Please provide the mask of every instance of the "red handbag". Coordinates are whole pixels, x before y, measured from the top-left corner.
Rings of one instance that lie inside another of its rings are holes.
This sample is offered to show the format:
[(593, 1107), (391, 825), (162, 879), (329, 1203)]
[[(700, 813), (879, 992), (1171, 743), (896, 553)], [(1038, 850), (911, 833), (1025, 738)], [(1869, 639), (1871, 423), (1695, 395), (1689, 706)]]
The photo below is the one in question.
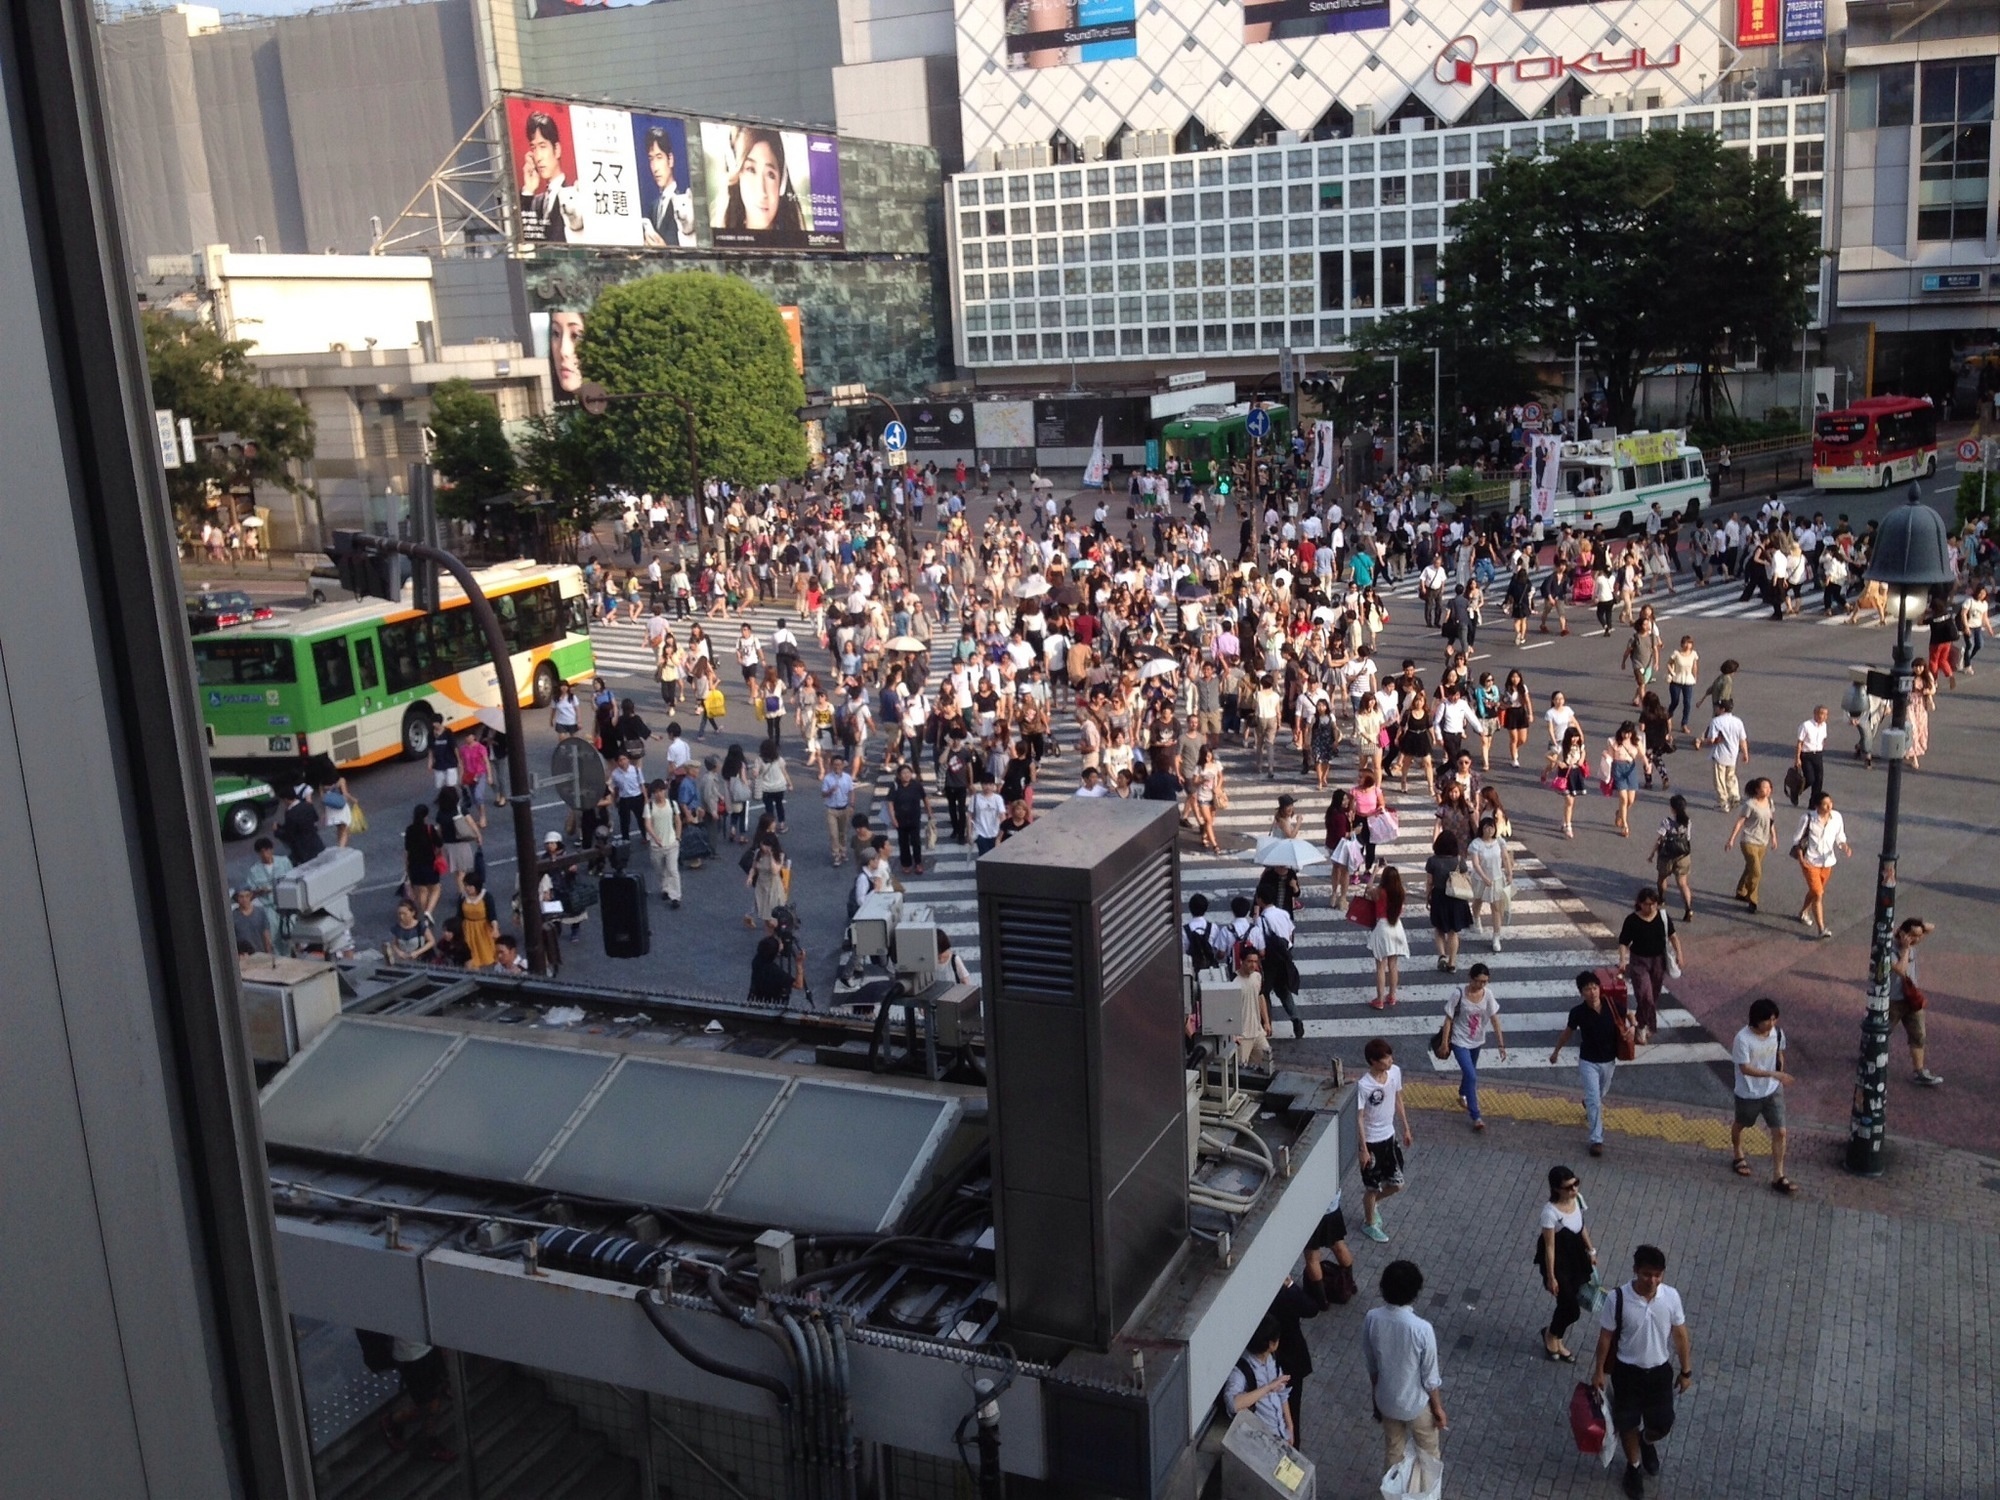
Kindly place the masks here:
[(1607, 1435), (1606, 1415), (1595, 1392), (1587, 1383), (1579, 1382), (1574, 1389), (1569, 1409), (1570, 1424), (1578, 1452), (1592, 1456), (1601, 1455)]
[(1915, 985), (1905, 980), (1902, 986), (1903, 993), (1902, 1002), (1910, 1012), (1921, 1012), (1927, 1006), (1927, 995)]
[(1378, 919), (1376, 904), (1373, 899), (1365, 895), (1353, 897), (1348, 906), (1346, 916), (1348, 921), (1358, 926), (1372, 930)]

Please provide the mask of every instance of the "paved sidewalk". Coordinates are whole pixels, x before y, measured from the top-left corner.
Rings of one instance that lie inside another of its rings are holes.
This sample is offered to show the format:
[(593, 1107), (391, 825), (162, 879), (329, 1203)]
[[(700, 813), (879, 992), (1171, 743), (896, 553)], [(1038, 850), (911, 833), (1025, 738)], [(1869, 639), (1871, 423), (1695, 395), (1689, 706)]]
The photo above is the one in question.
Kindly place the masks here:
[[(1793, 1131), (1791, 1171), (1805, 1186), (1797, 1199), (1771, 1193), (1765, 1160), (1747, 1181), (1729, 1173), (1725, 1152), (1673, 1141), (1674, 1130), (1632, 1108), (1602, 1160), (1586, 1156), (1579, 1128), (1519, 1119), (1565, 1106), (1553, 1095), (1510, 1089), (1481, 1093), (1491, 1128), (1475, 1138), (1455, 1110), (1414, 1109), (1409, 1190), (1384, 1205), (1388, 1245), (1350, 1236), (1363, 1297), (1306, 1325), (1317, 1369), (1306, 1383), (1304, 1430), (1322, 1498), (1374, 1500), (1382, 1473), (1380, 1430), (1371, 1420), (1358, 1331), (1383, 1266), (1398, 1256), (1417, 1260), (1427, 1278), (1417, 1309), (1437, 1326), (1448, 1416), (1444, 1493), (1452, 1497), (1614, 1496), (1619, 1473), (1574, 1452), (1566, 1404), (1588, 1367), (1582, 1326), (1570, 1334), (1576, 1366), (1545, 1362), (1538, 1337), (1552, 1305), (1528, 1259), (1549, 1165), (1576, 1169), (1607, 1278), (1627, 1276), (1634, 1244), (1659, 1243), (1687, 1306), (1697, 1374), (1649, 1497), (1969, 1497), (2000, 1493), (2000, 1388), (1991, 1354), (2000, 1324), (1991, 1295), (2000, 1266), (2000, 1161), (1928, 1148), (1903, 1152), (1891, 1177), (1866, 1183), (1837, 1171), (1838, 1137)], [(1359, 1185), (1349, 1169), (1349, 1222), (1358, 1224)]]

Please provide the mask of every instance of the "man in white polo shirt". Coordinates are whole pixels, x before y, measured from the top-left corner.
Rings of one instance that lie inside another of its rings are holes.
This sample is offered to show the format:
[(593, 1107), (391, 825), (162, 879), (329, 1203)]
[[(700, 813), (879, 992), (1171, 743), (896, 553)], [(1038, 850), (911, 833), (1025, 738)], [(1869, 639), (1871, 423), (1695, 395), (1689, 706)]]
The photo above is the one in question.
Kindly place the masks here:
[(1643, 1474), (1658, 1475), (1661, 1465), (1657, 1446), (1674, 1427), (1674, 1394), (1688, 1391), (1693, 1377), (1691, 1341), (1679, 1292), (1664, 1283), (1666, 1256), (1658, 1247), (1642, 1244), (1635, 1249), (1632, 1279), (1603, 1301), (1600, 1316), (1601, 1328), (1590, 1385), (1601, 1393), (1610, 1378), (1612, 1428), (1619, 1436), (1627, 1461), (1622, 1490), (1632, 1500), (1640, 1500), (1644, 1492)]
[(1823, 760), (1828, 731), (1829, 708), (1819, 704), (1799, 727), (1795, 747), (1795, 763), (1802, 780), (1801, 790), (1808, 807), (1816, 804), (1823, 789)]

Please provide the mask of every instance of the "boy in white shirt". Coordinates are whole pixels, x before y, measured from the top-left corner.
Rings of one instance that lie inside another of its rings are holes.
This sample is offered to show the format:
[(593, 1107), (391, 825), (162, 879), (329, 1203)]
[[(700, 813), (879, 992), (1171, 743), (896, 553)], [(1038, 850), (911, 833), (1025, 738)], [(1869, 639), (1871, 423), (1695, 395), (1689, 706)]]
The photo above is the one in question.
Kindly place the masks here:
[(1734, 1067), (1734, 1118), (1731, 1133), (1733, 1168), (1739, 1176), (1748, 1176), (1751, 1169), (1741, 1147), (1743, 1132), (1761, 1119), (1769, 1130), (1772, 1142), (1773, 1190), (1787, 1196), (1797, 1194), (1799, 1186), (1785, 1175), (1786, 1132), (1783, 1089), (1793, 1079), (1785, 1070), (1785, 1036), (1778, 1024), (1780, 1006), (1768, 996), (1751, 1002), (1748, 1024), (1737, 1032), (1730, 1051)]

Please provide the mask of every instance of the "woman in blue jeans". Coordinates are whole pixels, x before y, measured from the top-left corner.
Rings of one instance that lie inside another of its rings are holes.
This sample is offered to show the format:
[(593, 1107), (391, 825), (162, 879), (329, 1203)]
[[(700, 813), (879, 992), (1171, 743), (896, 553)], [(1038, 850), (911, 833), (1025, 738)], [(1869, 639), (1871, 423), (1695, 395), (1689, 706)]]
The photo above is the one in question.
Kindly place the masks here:
[(1446, 1004), (1445, 1012), (1450, 1024), (1450, 1050), (1461, 1071), (1460, 1098), (1468, 1112), (1474, 1131), (1485, 1130), (1478, 1099), (1478, 1060), (1489, 1034), (1497, 1045), (1500, 1059), (1504, 1061), (1508, 1054), (1499, 1018), (1499, 1007), (1490, 987), (1490, 970), (1485, 963), (1474, 963), (1469, 970), (1466, 984)]

